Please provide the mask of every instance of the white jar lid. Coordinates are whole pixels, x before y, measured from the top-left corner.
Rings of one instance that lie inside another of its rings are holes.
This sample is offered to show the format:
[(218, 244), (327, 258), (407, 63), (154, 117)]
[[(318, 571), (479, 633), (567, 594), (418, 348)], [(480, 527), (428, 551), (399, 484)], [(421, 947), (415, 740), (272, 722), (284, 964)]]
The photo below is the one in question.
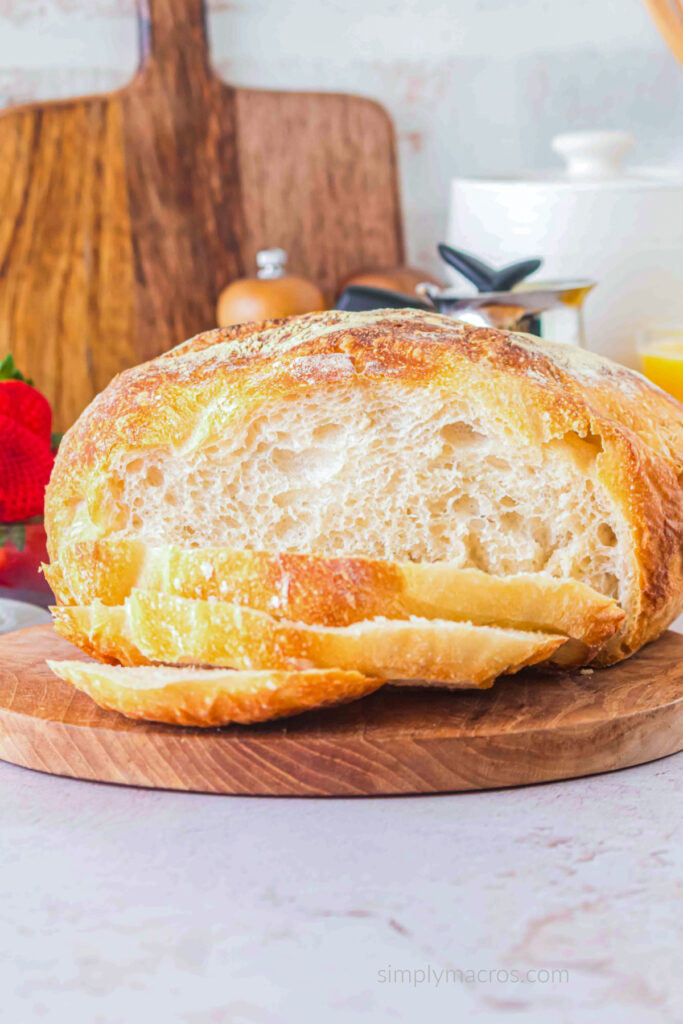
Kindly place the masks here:
[(497, 187), (508, 185), (547, 185), (554, 188), (568, 187), (574, 190), (584, 188), (670, 188), (683, 189), (683, 168), (673, 167), (651, 168), (647, 167), (625, 168), (623, 164), (625, 157), (635, 144), (635, 139), (626, 131), (606, 130), (562, 133), (552, 138), (551, 147), (565, 162), (564, 170), (536, 173), (532, 172), (525, 176), (468, 178), (456, 178), (454, 182), (470, 186)]
[(586, 131), (560, 134), (554, 137), (551, 144), (553, 151), (566, 160), (565, 176), (575, 180), (603, 180), (619, 178), (624, 176), (622, 165), (626, 154), (634, 147), (635, 139), (629, 133), (622, 131)]

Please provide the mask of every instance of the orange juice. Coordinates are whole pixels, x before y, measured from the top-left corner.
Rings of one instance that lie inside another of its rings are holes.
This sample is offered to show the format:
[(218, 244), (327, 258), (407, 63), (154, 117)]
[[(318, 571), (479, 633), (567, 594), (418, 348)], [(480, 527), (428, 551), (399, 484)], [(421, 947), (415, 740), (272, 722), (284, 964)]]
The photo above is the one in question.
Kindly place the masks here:
[(679, 400), (683, 402), (683, 335), (679, 338), (669, 338), (653, 342), (640, 352), (643, 372), (652, 382)]

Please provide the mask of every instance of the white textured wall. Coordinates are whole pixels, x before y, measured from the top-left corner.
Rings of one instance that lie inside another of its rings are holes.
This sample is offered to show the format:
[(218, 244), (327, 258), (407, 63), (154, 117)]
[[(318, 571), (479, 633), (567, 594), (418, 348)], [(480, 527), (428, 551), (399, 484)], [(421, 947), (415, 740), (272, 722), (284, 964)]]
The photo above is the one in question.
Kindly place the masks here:
[[(209, 0), (211, 41), (216, 67), (225, 78), (237, 84), (283, 88), (316, 88), (364, 93), (382, 101), (394, 117), (400, 140), (401, 170), (410, 257), (422, 265), (431, 263), (433, 244), (444, 229), (449, 177), (455, 174), (499, 173), (542, 168), (551, 163), (547, 142), (555, 132), (572, 128), (623, 127), (637, 135), (639, 163), (683, 161), (683, 71), (666, 49), (640, 0), (280, 0)], [(133, 0), (0, 0), (0, 104), (107, 89), (124, 83), (137, 65)]]

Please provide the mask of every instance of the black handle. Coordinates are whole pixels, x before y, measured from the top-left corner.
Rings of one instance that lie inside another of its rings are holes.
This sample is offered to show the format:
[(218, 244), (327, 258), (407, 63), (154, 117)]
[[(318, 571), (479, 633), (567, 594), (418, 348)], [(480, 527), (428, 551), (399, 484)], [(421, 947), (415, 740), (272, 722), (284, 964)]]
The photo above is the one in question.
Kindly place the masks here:
[(543, 260), (536, 258), (513, 264), (500, 270), (494, 275), (492, 291), (501, 292), (510, 290), (517, 284), (540, 268)]
[(437, 247), (439, 254), (444, 261), (470, 281), (482, 292), (489, 291), (492, 276), (496, 273), (493, 269), (472, 255), (440, 243)]
[(474, 284), (480, 292), (499, 292), (508, 291), (525, 278), (537, 270), (542, 265), (542, 260), (535, 258), (516, 263), (497, 270), (470, 254), (441, 243), (437, 247), (441, 258), (463, 276)]
[(362, 285), (349, 285), (344, 289), (337, 302), (335, 308), (339, 310), (356, 312), (387, 308), (398, 309), (406, 307), (433, 311), (434, 307), (412, 295), (405, 294), (397, 291)]

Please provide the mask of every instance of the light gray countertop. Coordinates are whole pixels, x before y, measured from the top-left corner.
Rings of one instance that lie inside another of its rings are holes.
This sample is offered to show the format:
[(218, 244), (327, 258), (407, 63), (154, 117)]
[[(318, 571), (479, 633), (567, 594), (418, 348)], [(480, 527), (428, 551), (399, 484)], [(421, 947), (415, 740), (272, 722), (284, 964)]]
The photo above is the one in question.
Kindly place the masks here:
[[(683, 754), (648, 765), (588, 779), (486, 793), (391, 799), (283, 799), (222, 797), (138, 790), (51, 777), (0, 763), (0, 1021), (4, 1024), (137, 1024), (148, 1019), (169, 1024), (337, 1024), (348, 1021), (424, 1021), (432, 1024), (509, 1019), (540, 1024), (666, 1024), (683, 1020), (682, 930), (683, 832), (680, 815)], [(539, 972), (522, 981), (512, 981), (512, 972)]]

